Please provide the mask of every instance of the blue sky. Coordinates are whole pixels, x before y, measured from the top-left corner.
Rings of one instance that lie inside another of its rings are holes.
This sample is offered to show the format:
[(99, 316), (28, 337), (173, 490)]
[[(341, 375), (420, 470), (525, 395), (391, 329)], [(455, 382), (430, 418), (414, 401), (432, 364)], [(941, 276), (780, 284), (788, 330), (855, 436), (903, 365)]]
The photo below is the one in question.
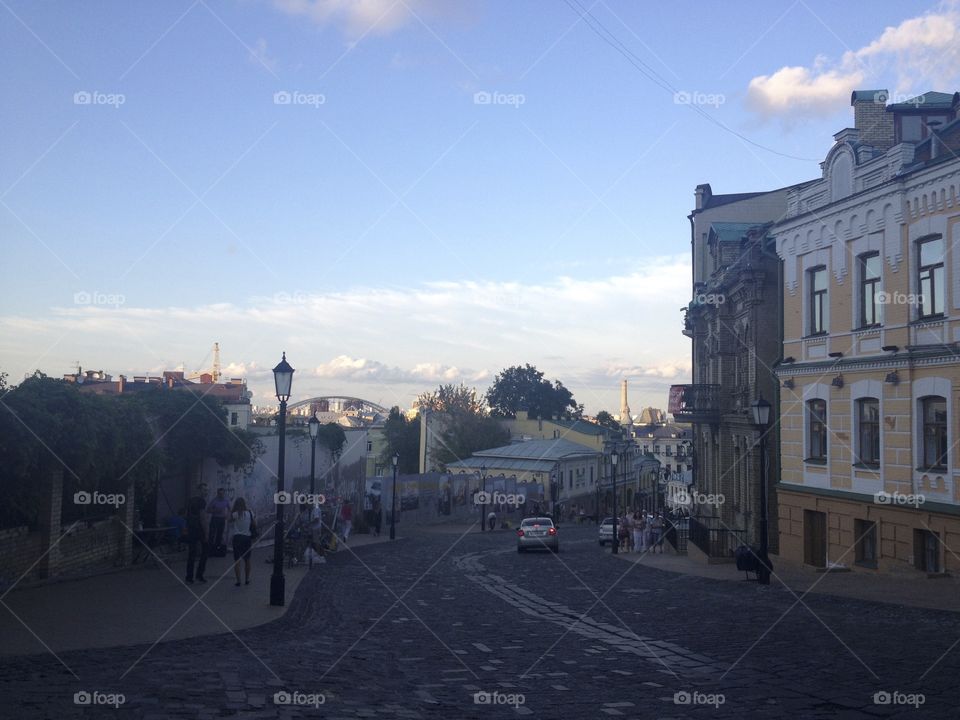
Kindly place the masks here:
[[(0, 239), (0, 366), (15, 380), (36, 368), (57, 376), (80, 364), (114, 373), (204, 368), (215, 340), (231, 373), (248, 377), (257, 403), (269, 400), (269, 370), (284, 349), (296, 369), (295, 397), (348, 393), (403, 406), (441, 381), (464, 381), (483, 391), (500, 368), (529, 361), (567, 385), (590, 412), (618, 409), (618, 381), (630, 378), (632, 408), (666, 405), (666, 388), (689, 377), (689, 344), (680, 333), (680, 308), (689, 298), (689, 214), (695, 185), (709, 181), (717, 193), (771, 189), (815, 177), (836, 131), (852, 123), (849, 90), (881, 87), (905, 94), (958, 87), (956, 3), (768, 3), (500, 2), (253, 0), (78, 3), (0, 2)], [(675, 99), (674, 91), (686, 92), (730, 133)], [(599, 36), (605, 33), (658, 78), (654, 82)], [(779, 152), (795, 160), (745, 144), (734, 132)]]

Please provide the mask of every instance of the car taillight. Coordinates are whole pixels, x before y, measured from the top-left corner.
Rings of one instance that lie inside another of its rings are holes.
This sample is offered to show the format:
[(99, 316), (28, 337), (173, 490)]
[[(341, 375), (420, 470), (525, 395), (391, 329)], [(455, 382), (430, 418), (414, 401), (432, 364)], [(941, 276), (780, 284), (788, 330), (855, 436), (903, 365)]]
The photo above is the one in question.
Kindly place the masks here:
[(556, 535), (557, 533), (557, 532), (556, 528), (550, 528), (549, 530), (549, 534), (552, 535)]
[(519, 537), (523, 537), (524, 536), (524, 532), (522, 529), (518, 529), (518, 531), (517, 532)]

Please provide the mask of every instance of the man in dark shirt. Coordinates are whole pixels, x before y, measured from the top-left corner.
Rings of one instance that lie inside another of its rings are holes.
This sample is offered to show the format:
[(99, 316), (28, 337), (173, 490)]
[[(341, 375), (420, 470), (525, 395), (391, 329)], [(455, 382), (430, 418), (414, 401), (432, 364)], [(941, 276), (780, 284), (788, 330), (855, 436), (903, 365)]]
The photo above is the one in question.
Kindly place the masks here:
[(209, 540), (211, 547), (215, 548), (222, 544), (226, 525), (226, 521), (229, 516), (230, 510), (230, 504), (229, 500), (225, 498), (225, 488), (219, 488), (216, 497), (210, 501), (205, 511), (210, 515)]

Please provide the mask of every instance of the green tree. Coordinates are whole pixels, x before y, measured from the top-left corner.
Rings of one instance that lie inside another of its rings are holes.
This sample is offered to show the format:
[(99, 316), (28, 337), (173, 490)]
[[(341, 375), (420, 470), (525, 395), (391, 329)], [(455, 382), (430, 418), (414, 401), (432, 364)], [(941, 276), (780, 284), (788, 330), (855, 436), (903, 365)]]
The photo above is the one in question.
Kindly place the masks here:
[(582, 414), (582, 406), (576, 403), (571, 392), (558, 380), (552, 383), (544, 378), (544, 373), (529, 364), (523, 366), (515, 366), (504, 369), (495, 378), (493, 383), (486, 393), (486, 400), (493, 414), (500, 417), (516, 417), (519, 412), (526, 411), (529, 418), (557, 419), (568, 418), (579, 418)]
[(384, 423), (383, 432), (386, 441), (386, 445), (378, 458), (379, 463), (387, 467), (392, 467), (392, 457), (399, 454), (398, 473), (413, 474), (419, 472), (420, 430), (420, 415), (409, 421), (397, 405), (390, 409), (388, 417)]
[(317, 441), (319, 445), (329, 450), (334, 461), (339, 457), (346, 442), (346, 437), (345, 432), (339, 424), (332, 422), (320, 425), (318, 432)]
[(602, 410), (596, 414), (595, 421), (597, 425), (613, 430), (620, 430), (621, 428), (620, 423), (616, 420), (612, 414), (605, 410)]
[(444, 384), (435, 391), (421, 394), (416, 402), (420, 408), (442, 415), (440, 435), (440, 448), (437, 453), (437, 460), (442, 464), (468, 458), (475, 452), (504, 445), (509, 442), (509, 433), (495, 417), (491, 416), (484, 400), (478, 396), (476, 390), (462, 385)]

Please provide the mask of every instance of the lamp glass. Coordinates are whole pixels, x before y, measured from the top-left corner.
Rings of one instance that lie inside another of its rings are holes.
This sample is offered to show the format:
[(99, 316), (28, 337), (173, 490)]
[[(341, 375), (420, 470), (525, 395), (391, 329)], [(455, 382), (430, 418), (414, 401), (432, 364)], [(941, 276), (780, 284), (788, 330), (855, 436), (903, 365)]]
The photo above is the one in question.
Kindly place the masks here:
[(312, 439), (316, 439), (318, 437), (320, 424), (319, 420), (313, 415), (308, 422), (309, 435)]
[(770, 403), (765, 400), (761, 397), (760, 397), (752, 404), (753, 420), (755, 425), (762, 426), (766, 426), (769, 421), (771, 407)]
[(289, 399), (291, 393), (292, 379), (294, 370), (286, 360), (284, 351), (281, 362), (273, 369), (275, 383), (276, 395), (279, 401), (284, 402)]
[(392, 463), (395, 468), (398, 464), (399, 459), (399, 455), (397, 452), (392, 458)]
[(618, 461), (618, 457), (617, 453), (613, 453), (611, 456), (611, 465), (616, 466)]

